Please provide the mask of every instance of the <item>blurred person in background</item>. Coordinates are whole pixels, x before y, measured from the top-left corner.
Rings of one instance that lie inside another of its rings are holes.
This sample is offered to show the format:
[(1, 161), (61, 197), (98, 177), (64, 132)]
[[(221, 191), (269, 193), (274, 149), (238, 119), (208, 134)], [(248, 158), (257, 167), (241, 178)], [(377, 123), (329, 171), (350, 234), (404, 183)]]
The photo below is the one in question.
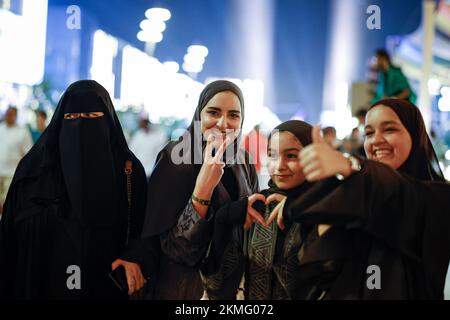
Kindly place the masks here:
[(416, 96), (409, 84), (407, 79), (400, 68), (392, 64), (390, 56), (385, 49), (379, 49), (375, 51), (375, 66), (378, 73), (378, 82), (375, 90), (375, 94), (372, 100), (373, 103), (386, 98), (394, 98), (408, 100), (414, 104), (416, 101)]
[(340, 147), (340, 141), (337, 139), (336, 130), (334, 127), (327, 127), (323, 128), (322, 132), (325, 142), (332, 147), (332, 148), (337, 149)]
[(158, 128), (153, 124), (149, 121), (147, 117), (141, 117), (139, 120), (139, 128), (134, 134), (131, 138), (130, 143), (130, 148), (136, 156), (142, 163), (145, 169), (146, 175), (148, 177), (150, 176), (156, 160), (158, 154), (162, 149), (167, 142), (168, 142), (168, 138), (166, 134), (162, 129)]
[(7, 192), (20, 159), (28, 152), (32, 145), (31, 137), (27, 129), (17, 125), (17, 117), (18, 111), (16, 107), (10, 106), (6, 111), (4, 121), (0, 125), (0, 215), (1, 217), (4, 202), (6, 198)]
[(45, 129), (46, 127), (47, 113), (43, 110), (38, 110), (36, 113), (36, 128), (30, 128), (33, 144), (37, 141)]

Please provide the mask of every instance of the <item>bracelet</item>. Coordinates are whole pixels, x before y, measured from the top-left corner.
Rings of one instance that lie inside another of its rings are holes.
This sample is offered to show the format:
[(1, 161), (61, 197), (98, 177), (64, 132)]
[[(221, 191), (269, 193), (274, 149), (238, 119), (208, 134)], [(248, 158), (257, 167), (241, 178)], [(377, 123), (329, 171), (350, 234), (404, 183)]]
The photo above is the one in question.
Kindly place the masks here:
[(191, 197), (193, 201), (195, 201), (201, 204), (201, 205), (208, 206), (211, 204), (211, 200), (205, 200), (197, 198), (193, 193)]
[[(343, 156), (348, 159), (350, 167), (352, 171), (352, 172), (361, 170), (361, 165), (359, 161), (356, 157), (354, 157), (347, 153), (343, 153)], [(341, 181), (345, 179), (345, 177), (341, 174), (336, 174), (336, 178)]]

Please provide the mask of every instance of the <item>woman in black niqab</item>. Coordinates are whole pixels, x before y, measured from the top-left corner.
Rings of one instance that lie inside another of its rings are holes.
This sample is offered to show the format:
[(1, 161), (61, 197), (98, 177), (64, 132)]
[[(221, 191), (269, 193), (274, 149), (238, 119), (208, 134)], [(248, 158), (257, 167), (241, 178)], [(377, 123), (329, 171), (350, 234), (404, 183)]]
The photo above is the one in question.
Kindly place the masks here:
[[(142, 165), (128, 148), (118, 119), (107, 91), (95, 81), (85, 80), (73, 83), (63, 95), (47, 128), (33, 147), (19, 164), (9, 190), (0, 231), (1, 268), (0, 273), (2, 293), (11, 298), (51, 298), (60, 299), (83, 298), (127, 298), (114, 285), (108, 276), (111, 264), (115, 257), (120, 254), (128, 241), (138, 235), (142, 227), (146, 192), (146, 180)], [(66, 272), (78, 268), (81, 276), (70, 288), (68, 277), (72, 274)], [(129, 193), (127, 188), (126, 163), (130, 168), (131, 189)]]

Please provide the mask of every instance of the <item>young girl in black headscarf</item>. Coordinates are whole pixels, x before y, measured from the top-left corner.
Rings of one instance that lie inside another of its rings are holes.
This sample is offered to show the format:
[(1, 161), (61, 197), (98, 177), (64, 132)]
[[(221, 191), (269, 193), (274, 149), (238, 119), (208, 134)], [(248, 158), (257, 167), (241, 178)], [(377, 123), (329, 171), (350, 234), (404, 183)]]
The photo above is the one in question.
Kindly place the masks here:
[(86, 80), (73, 83), (63, 95), (49, 125), (35, 145), (18, 165), (8, 194), (2, 219), (0, 223), (0, 297), (12, 299), (86, 299), (127, 298), (126, 294), (121, 293), (109, 278), (110, 266), (115, 257), (121, 254), (128, 241), (139, 236), (143, 223), (146, 194), (146, 182), (144, 169), (139, 161), (128, 148), (119, 122), (109, 95), (103, 87), (94, 81)]
[(271, 209), (275, 211), (281, 208), (280, 204), (290, 199), (299, 197), (310, 189), (310, 183), (306, 182), (299, 161), (299, 155), (302, 149), (311, 143), (311, 126), (303, 121), (291, 120), (281, 124), (272, 131), (268, 139), (268, 170), (271, 176), (269, 183), (269, 188), (251, 196), (223, 207), (217, 212), (212, 244), (202, 269), (203, 282), (209, 299), (234, 299), (243, 273), (245, 272), (245, 298), (252, 300), (285, 299), (292, 299), (291, 292), (295, 282), (295, 275), (298, 268), (297, 253), (302, 243), (300, 224), (287, 220), (279, 228), (275, 222), (269, 225), (258, 223), (251, 225), (252, 218), (258, 216), (253, 210), (257, 209), (266, 220)]
[(446, 273), (450, 254), (450, 217), (449, 206), (445, 202), (450, 195), (449, 185), (445, 183), (418, 108), (408, 102), (396, 99), (386, 99), (371, 106), (366, 117), (366, 132), (365, 149), (369, 161), (347, 158), (326, 146), (321, 139), (318, 127), (314, 128), (312, 145), (302, 150), (301, 161), (306, 178), (312, 182), (339, 174), (340, 179), (332, 178), (319, 182), (307, 193), (286, 207), (283, 216), (312, 227), (299, 253), (300, 269), (299, 273), (300, 279), (296, 293), (306, 299), (442, 299)]
[(244, 100), (240, 88), (228, 81), (220, 80), (208, 84), (202, 92), (191, 124), (179, 141), (170, 142), (158, 155), (155, 167), (149, 180), (146, 217), (141, 240), (131, 245), (128, 252), (113, 264), (113, 269), (122, 264), (126, 269), (130, 294), (143, 286), (143, 274), (150, 279), (148, 297), (155, 299), (201, 299), (203, 291), (198, 266), (206, 251), (209, 241), (215, 213), (221, 206), (249, 195), (258, 190), (257, 178), (254, 165), (248, 164), (247, 157), (244, 151), (238, 148), (241, 128), (244, 118)]

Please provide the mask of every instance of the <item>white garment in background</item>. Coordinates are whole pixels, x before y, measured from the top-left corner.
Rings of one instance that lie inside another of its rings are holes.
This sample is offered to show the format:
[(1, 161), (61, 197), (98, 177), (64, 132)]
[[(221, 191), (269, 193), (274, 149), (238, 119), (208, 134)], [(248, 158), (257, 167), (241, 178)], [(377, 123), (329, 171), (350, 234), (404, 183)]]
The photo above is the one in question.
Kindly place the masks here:
[(0, 176), (5, 177), (13, 177), (15, 171), (18, 164), (21, 159), (29, 150), (32, 146), (32, 139), (29, 130), (26, 128), (15, 125), (11, 127), (7, 127), (6, 123), (2, 122), (0, 125)]
[(144, 167), (147, 177), (151, 174), (153, 168), (158, 154), (167, 142), (167, 137), (165, 133), (162, 129), (152, 129), (148, 130), (148, 132), (143, 129), (139, 129), (132, 137), (129, 144), (129, 147), (131, 150), (141, 162)]

